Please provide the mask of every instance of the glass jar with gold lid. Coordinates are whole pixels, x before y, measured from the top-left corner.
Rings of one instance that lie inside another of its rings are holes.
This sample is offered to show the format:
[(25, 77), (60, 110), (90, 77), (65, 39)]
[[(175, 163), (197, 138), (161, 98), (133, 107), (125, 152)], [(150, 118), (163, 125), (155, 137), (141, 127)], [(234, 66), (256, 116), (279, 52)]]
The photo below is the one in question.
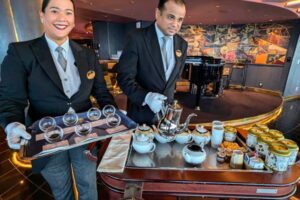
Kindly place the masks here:
[(268, 132), (269, 130), (268, 126), (264, 124), (260, 124), (258, 123), (253, 126), (256, 127), (265, 132)]
[(291, 154), (288, 148), (284, 145), (278, 142), (271, 144), (269, 148), (269, 151), (266, 157), (265, 162), (267, 166), (276, 171), (286, 171), (288, 167), (288, 163), (290, 155)]
[(282, 132), (278, 130), (272, 129), (270, 129), (268, 133), (272, 138), (278, 141), (285, 139), (284, 138), (284, 136)]
[(297, 144), (297, 143), (292, 140), (288, 139), (284, 139), (280, 141), (280, 143), (285, 145), (289, 150), (291, 153), (291, 154), (289, 158), (289, 163), (287, 164), (292, 165), (295, 163), (299, 149), (298, 145)]
[(266, 134), (262, 134), (258, 137), (257, 142), (257, 143), (255, 147), (256, 152), (263, 157), (265, 157), (268, 153), (269, 146), (272, 142), (273, 143), (277, 141), (268, 135)]
[(237, 129), (231, 126), (225, 126), (224, 129), (224, 140), (227, 141), (232, 142), (236, 140)]
[(264, 132), (257, 127), (252, 127), (252, 128), (248, 130), (248, 133), (246, 142), (247, 146), (251, 148), (255, 148), (256, 143), (257, 145), (257, 140), (258, 136), (264, 133)]

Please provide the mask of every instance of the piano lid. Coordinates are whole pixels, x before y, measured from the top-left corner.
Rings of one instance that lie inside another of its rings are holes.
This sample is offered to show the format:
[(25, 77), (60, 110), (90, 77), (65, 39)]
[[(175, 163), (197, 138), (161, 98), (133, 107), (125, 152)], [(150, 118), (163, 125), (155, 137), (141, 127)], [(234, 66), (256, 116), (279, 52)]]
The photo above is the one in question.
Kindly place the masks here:
[(219, 58), (215, 58), (210, 56), (187, 56), (186, 61), (185, 59), (185, 64), (189, 64), (198, 65), (204, 63), (222, 63), (222, 61), (224, 62), (223, 60)]

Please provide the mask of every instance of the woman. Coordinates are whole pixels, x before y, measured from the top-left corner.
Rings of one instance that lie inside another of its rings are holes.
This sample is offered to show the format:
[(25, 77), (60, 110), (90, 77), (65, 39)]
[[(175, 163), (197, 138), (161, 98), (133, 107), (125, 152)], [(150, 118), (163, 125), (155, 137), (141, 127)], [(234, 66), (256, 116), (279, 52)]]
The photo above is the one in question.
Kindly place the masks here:
[[(33, 122), (45, 116), (60, 116), (72, 109), (78, 112), (86, 111), (92, 106), (89, 98), (92, 94), (101, 106), (109, 104), (116, 105), (106, 86), (104, 79), (103, 74), (93, 51), (80, 46), (67, 37), (75, 25), (74, 6), (73, 0), (44, 0), (40, 14), (40, 18), (44, 27), (45, 33), (42, 37), (29, 41), (10, 44), (8, 50), (7, 54), (1, 66), (2, 74), (2, 80), (0, 83), (0, 125), (4, 128), (7, 135), (7, 142), (10, 148), (15, 149), (20, 149), (20, 138), (31, 139), (30, 134), (25, 131), (25, 118), (24, 109), (29, 104), (28, 116)], [(87, 159), (84, 153), (86, 146), (82, 146), (71, 150), (62, 152), (49, 157), (33, 161), (33, 172), (40, 172), (50, 185), (55, 199), (74, 199), (72, 187), (71, 164), (78, 192), (79, 192), (79, 199), (97, 199), (96, 174), (96, 163)]]

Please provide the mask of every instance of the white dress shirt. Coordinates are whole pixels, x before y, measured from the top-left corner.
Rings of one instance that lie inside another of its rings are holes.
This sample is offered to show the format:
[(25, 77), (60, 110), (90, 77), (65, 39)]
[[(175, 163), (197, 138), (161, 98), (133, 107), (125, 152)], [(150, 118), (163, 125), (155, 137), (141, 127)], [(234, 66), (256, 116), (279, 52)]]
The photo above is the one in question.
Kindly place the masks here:
[[(167, 65), (166, 67), (164, 62), (164, 66), (166, 80), (168, 80), (175, 66), (176, 60), (175, 61), (174, 48), (174, 37), (172, 36), (167, 36), (171, 38), (167, 40), (166, 49), (167, 47), (167, 57), (169, 65), (167, 68)], [(165, 37), (165, 36), (161, 30), (159, 28), (156, 22), (155, 25), (156, 33), (157, 35), (160, 47), (160, 49), (162, 48), (163, 44), (163, 37)]]

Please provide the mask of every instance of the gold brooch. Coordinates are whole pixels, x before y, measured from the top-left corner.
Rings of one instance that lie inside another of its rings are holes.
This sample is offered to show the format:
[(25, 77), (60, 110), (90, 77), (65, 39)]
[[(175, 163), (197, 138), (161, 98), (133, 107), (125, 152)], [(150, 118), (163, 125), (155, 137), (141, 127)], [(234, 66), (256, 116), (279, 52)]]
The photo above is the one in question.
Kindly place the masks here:
[(89, 80), (94, 79), (96, 74), (95, 71), (91, 70), (87, 72), (87, 77)]
[(176, 50), (176, 55), (177, 57), (181, 57), (182, 55), (182, 54), (181, 50)]

